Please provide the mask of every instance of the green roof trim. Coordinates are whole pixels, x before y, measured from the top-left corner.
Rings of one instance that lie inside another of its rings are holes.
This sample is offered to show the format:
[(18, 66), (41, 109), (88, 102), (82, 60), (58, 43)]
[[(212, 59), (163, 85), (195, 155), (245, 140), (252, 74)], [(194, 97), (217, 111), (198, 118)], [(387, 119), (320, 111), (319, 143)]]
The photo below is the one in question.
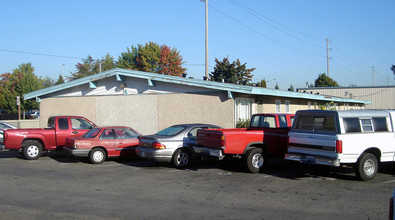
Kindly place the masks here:
[(29, 93), (23, 95), (25, 100), (26, 100), (48, 95), (59, 91), (85, 84), (89, 84), (89, 86), (95, 85), (95, 81), (110, 77), (115, 76), (117, 81), (124, 81), (125, 77), (133, 77), (135, 78), (146, 79), (149, 86), (154, 86), (156, 81), (198, 87), (228, 92), (228, 97), (233, 98), (235, 93), (254, 95), (261, 95), (282, 97), (291, 98), (300, 98), (321, 101), (326, 101), (343, 102), (359, 104), (369, 104), (372, 102), (367, 101), (352, 99), (304, 93), (264, 88), (239, 85), (234, 84), (209, 81), (187, 78), (139, 71), (116, 68), (104, 72), (71, 81)]

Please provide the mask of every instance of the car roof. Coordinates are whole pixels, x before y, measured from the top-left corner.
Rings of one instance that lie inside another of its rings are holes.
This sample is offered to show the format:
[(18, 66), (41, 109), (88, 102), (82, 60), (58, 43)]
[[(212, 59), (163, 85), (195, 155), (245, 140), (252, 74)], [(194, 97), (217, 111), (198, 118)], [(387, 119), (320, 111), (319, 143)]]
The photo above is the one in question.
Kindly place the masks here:
[(183, 126), (188, 127), (201, 126), (216, 127), (221, 127), (217, 125), (208, 124), (200, 123), (186, 123), (184, 124), (178, 124), (170, 126), (168, 127), (177, 126)]

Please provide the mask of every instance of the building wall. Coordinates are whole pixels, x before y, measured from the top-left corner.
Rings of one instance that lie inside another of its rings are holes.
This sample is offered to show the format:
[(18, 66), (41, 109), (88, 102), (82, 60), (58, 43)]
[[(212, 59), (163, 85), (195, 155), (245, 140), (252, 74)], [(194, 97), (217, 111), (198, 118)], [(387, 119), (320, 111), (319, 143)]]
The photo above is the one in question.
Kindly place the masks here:
[[(338, 87), (328, 88), (308, 88), (298, 89), (299, 92), (306, 92), (316, 94), (327, 95), (339, 97), (349, 98), (368, 101), (373, 102), (370, 104), (366, 104), (366, 109), (395, 109), (395, 86), (379, 86), (375, 87), (342, 87), (336, 88)], [(350, 108), (354, 108), (354, 106), (349, 105)]]
[(76, 115), (83, 116), (87, 118), (100, 126), (115, 125), (122, 125), (129, 126), (144, 134), (151, 134), (172, 125), (180, 123), (209, 123), (218, 125), (224, 127), (234, 127), (234, 99), (228, 99), (226, 93), (221, 93), (216, 95), (182, 94), (143, 95), (113, 96), (68, 97), (42, 99), (40, 106), (40, 127), (46, 127), (48, 117), (55, 115)]

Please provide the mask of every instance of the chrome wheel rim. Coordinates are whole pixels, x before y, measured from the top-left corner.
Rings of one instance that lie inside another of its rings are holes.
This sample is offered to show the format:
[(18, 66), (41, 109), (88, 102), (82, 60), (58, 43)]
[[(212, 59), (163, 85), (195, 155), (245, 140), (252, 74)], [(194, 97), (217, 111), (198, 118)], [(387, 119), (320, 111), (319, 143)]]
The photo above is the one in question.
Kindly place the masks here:
[(177, 162), (180, 166), (184, 166), (188, 163), (189, 159), (189, 157), (187, 153), (183, 152), (181, 152), (177, 157)]
[(253, 167), (257, 168), (258, 170), (261, 166), (262, 168), (262, 166), (264, 162), (263, 156), (260, 154), (256, 154), (254, 155), (253, 155), (252, 159), (252, 163)]
[(93, 154), (93, 160), (97, 162), (99, 162), (103, 160), (104, 156), (104, 154), (100, 151), (95, 151)]
[(34, 157), (38, 155), (39, 153), (39, 148), (37, 146), (33, 145), (29, 146), (27, 149), (27, 153), (30, 157)]
[(374, 161), (372, 159), (369, 159), (364, 163), (364, 167), (363, 168), (366, 175), (369, 176), (373, 175), (375, 172), (376, 167)]

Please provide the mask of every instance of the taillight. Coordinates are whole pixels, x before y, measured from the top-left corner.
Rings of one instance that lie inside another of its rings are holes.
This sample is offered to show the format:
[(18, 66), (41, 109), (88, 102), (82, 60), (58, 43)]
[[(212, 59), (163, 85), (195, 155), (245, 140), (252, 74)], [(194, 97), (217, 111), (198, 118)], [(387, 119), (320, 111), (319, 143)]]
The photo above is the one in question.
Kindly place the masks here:
[(221, 135), (221, 148), (224, 149), (225, 149), (226, 145), (225, 141), (226, 141), (225, 135)]
[(153, 144), (152, 142), (152, 147), (155, 149), (166, 149), (166, 146), (158, 142), (154, 142)]
[(337, 140), (336, 143), (336, 153), (340, 153), (341, 155), (342, 151), (342, 141), (341, 140)]

